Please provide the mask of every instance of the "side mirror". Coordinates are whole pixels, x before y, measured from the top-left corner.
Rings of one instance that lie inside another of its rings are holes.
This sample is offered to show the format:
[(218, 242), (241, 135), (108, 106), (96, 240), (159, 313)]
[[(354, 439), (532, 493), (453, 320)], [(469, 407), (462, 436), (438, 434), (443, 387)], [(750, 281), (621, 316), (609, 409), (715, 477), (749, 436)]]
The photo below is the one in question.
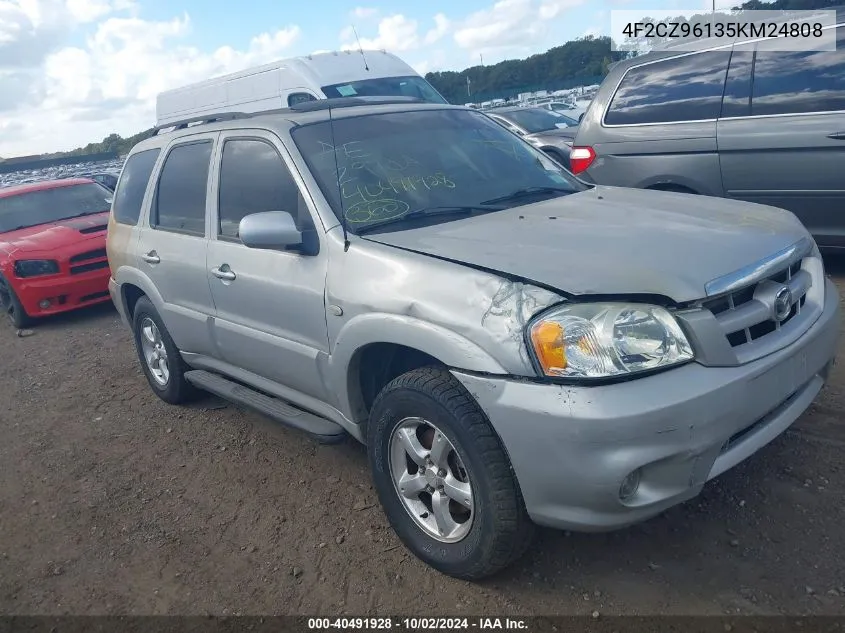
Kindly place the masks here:
[(279, 250), (285, 250), (291, 247), (302, 245), (303, 235), (296, 227), (293, 217), (289, 212), (281, 211), (268, 211), (245, 216), (240, 221), (238, 234), (243, 244), (249, 248)]

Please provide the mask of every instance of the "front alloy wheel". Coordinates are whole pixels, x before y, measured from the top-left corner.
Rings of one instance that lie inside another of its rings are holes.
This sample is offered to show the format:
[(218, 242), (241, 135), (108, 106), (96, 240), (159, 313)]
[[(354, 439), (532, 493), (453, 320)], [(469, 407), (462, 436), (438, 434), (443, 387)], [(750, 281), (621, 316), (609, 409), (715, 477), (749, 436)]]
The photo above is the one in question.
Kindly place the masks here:
[(468, 534), (472, 526), (474, 508), (472, 487), (466, 467), (448, 437), (431, 422), (420, 418), (406, 418), (394, 429), (390, 444), (390, 468), (396, 490), (401, 498), (408, 513), (427, 534), (436, 540), (447, 543), (458, 542)]
[(530, 543), (533, 527), (525, 509), (520, 490), (501, 442), (478, 404), (445, 367), (423, 367), (401, 375), (384, 387), (373, 404), (367, 429), (368, 455), (376, 490), (387, 517), (400, 540), (420, 559), (443, 573), (463, 579), (481, 579), (508, 566), (521, 556)]

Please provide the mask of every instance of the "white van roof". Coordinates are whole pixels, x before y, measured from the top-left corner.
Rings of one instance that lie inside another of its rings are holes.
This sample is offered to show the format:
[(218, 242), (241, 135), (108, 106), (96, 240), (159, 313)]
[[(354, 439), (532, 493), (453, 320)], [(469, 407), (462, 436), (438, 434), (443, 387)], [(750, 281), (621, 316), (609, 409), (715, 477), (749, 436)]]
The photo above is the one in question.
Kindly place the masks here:
[(281, 60), (160, 93), (156, 100), (156, 126), (165, 126), (190, 118), (212, 114), (216, 112), (236, 110), (250, 112), (286, 107), (287, 103), (280, 98), (292, 93), (301, 92), (312, 94), (319, 99), (325, 98), (320, 87), (350, 82), (388, 77), (419, 76), (407, 63), (391, 53), (377, 50), (349, 50), (315, 54)]

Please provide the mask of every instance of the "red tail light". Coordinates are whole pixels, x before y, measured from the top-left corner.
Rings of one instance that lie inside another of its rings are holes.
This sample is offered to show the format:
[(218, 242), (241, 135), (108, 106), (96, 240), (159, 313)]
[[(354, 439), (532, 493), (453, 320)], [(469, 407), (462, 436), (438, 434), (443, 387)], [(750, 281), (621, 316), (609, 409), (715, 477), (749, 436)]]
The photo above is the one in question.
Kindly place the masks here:
[(570, 155), (570, 162), (571, 170), (575, 175), (587, 170), (596, 158), (596, 154), (592, 147), (576, 147), (578, 146), (572, 148)]

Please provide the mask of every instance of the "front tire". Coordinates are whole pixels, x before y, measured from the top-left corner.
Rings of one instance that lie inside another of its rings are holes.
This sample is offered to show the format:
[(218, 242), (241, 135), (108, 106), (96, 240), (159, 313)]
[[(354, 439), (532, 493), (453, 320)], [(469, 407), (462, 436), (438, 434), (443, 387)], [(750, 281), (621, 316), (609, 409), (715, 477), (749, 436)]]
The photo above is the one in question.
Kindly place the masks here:
[(427, 367), (411, 371), (396, 378), (381, 391), (372, 408), (368, 430), (368, 454), (376, 489), (385, 512), (395, 532), (408, 549), (424, 562), (447, 575), (469, 580), (477, 580), (502, 570), (520, 558), (530, 544), (534, 526), (527, 515), (519, 488), (503, 446), (480, 408), (459, 382), (445, 368)]
[(195, 400), (199, 391), (183, 377), (188, 369), (160, 316), (150, 300), (146, 297), (142, 297), (137, 300), (133, 314), (133, 331), (137, 353), (144, 373), (152, 389), (160, 399), (170, 404), (180, 404)]
[(33, 320), (26, 312), (8, 281), (4, 277), (0, 276), (0, 308), (6, 314), (13, 326), (17, 329), (22, 329), (28, 327), (32, 324)]

